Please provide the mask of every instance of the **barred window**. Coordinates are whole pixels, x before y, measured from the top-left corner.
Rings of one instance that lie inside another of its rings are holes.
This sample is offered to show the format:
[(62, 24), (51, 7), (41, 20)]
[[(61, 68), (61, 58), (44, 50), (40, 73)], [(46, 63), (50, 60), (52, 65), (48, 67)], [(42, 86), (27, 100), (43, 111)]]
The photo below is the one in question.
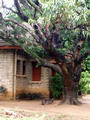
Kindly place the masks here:
[(17, 72), (16, 72), (19, 76), (21, 73), (21, 69), (20, 71), (21, 65), (21, 61), (19, 60), (17, 60)]
[(22, 74), (25, 75), (26, 73), (26, 61), (23, 61), (23, 65)]
[(16, 70), (17, 75), (26, 75), (26, 61), (21, 60), (17, 60), (17, 72)]

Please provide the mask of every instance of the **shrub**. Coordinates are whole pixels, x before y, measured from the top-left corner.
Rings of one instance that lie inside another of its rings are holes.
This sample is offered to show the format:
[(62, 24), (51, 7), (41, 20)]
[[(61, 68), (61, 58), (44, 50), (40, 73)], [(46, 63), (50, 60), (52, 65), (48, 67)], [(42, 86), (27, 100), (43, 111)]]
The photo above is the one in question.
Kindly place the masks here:
[(6, 88), (2, 86), (0, 86), (0, 93), (1, 93), (5, 94), (6, 92)]
[(90, 54), (84, 62), (84, 70), (90, 71)]
[[(57, 72), (55, 77), (51, 77), (52, 83), (52, 87), (53, 97), (57, 99), (57, 98), (61, 98), (60, 97), (63, 93), (63, 81), (61, 76), (60, 76)], [(86, 72), (82, 72), (81, 75), (81, 79), (79, 85), (79, 91), (81, 91), (81, 92), (86, 94), (90, 94), (90, 72), (88, 71), (84, 71)]]
[(57, 72), (55, 77), (51, 77), (52, 85), (52, 87), (53, 97), (57, 99), (57, 98), (61, 98), (60, 97), (63, 93), (63, 83), (62, 78)]
[(84, 72), (82, 72), (81, 75), (81, 79), (79, 85), (79, 91), (81, 91), (86, 94), (90, 94), (90, 72), (86, 71)]

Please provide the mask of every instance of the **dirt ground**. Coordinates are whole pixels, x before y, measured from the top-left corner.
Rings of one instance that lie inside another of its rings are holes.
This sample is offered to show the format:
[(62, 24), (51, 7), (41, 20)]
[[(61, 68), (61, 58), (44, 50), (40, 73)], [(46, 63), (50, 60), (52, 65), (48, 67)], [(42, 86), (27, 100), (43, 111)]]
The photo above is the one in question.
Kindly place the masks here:
[[(61, 106), (60, 101), (54, 101), (54, 103), (53, 104), (41, 105), (41, 101), (30, 101), (32, 100), (24, 101), (0, 101), (0, 110), (4, 112), (1, 112), (0, 114), (4, 114), (6, 112), (7, 115), (11, 114), (13, 115), (12, 111), (13, 112), (17, 114), (21, 115), (25, 117), (29, 117), (33, 116), (33, 117), (37, 116), (39, 117), (43, 116), (43, 118), (39, 120), (90, 120), (90, 95), (85, 95), (87, 96), (83, 96), (83, 98), (81, 100), (83, 104), (77, 106), (73, 105), (62, 105)], [(39, 119), (34, 119), (37, 120)]]

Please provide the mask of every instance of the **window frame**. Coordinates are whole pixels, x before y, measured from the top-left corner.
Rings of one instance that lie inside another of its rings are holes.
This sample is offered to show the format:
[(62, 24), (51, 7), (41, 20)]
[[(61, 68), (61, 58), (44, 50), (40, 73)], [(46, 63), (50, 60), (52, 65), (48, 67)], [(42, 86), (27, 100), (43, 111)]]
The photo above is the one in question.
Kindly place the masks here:
[[(26, 74), (27, 72), (26, 71), (26, 66), (27, 68), (26, 61), (26, 60), (17, 59), (16, 68), (16, 76), (19, 77), (26, 77), (27, 75)], [(25, 62), (25, 66), (24, 66), (24, 62)], [(19, 60), (19, 65), (18, 63)], [(24, 67), (25, 67), (25, 68), (22, 68)], [(19, 72), (18, 70), (19, 68)], [(25, 69), (24, 71), (23, 69)], [(18, 68), (18, 66), (19, 66), (19, 67)], [(17, 73), (17, 71), (18, 71), (18, 72)]]

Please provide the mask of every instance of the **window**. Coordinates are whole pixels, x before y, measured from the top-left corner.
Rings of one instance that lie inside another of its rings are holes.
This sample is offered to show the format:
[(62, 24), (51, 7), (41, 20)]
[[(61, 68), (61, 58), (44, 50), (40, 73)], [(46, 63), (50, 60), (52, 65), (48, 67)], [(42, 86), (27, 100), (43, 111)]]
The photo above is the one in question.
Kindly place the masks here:
[(17, 75), (26, 75), (26, 61), (21, 60), (17, 60), (17, 72), (16, 70)]
[(23, 61), (23, 69), (22, 74), (25, 75), (26, 73), (26, 61)]
[(38, 63), (34, 62), (32, 64), (32, 73), (33, 71), (32, 76), (32, 81), (40, 81), (41, 79), (41, 67), (40, 66), (38, 67), (35, 65)]
[(20, 67), (21, 69), (21, 61), (19, 60), (17, 60), (17, 72), (16, 72), (19, 76), (21, 72)]

